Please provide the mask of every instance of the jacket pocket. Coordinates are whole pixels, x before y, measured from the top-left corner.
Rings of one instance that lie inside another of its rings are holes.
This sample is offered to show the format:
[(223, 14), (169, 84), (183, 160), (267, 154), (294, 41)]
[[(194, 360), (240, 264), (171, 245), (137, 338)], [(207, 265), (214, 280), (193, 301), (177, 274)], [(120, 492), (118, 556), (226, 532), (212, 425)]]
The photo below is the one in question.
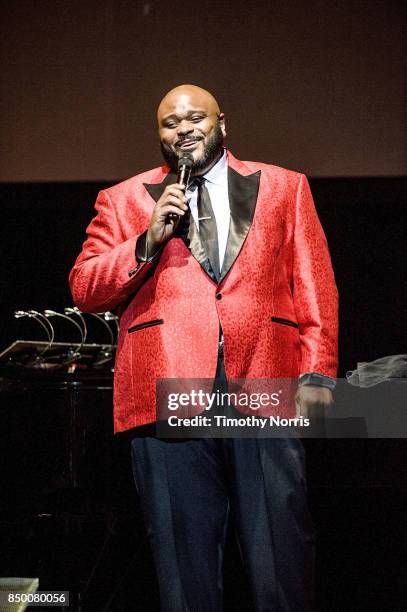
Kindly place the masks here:
[(271, 317), (271, 321), (277, 323), (284, 325), (290, 326), (298, 329), (299, 328), (299, 324), (296, 322), (286, 319), (278, 317)]
[(154, 319), (156, 320), (152, 320), (137, 324), (137, 325), (130, 327), (127, 331), (128, 334), (135, 332), (142, 329), (154, 326), (163, 324), (164, 323), (164, 319)]

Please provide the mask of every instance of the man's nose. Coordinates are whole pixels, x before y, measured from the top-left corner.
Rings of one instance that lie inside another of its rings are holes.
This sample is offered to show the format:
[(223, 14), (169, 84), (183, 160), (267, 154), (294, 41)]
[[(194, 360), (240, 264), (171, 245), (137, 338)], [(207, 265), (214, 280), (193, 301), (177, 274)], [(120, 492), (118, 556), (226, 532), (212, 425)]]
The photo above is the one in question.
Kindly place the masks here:
[(193, 131), (194, 130), (194, 126), (190, 122), (186, 120), (182, 120), (178, 125), (177, 129), (177, 133), (180, 135), (184, 135), (189, 133)]

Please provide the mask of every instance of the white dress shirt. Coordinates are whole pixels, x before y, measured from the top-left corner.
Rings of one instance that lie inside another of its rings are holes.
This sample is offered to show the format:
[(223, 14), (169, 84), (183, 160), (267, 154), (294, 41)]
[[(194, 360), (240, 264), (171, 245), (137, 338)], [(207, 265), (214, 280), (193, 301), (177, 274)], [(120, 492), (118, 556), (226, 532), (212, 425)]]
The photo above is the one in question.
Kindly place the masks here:
[[(222, 269), (223, 262), (226, 250), (230, 220), (230, 208), (228, 190), (228, 174), (227, 153), (225, 149), (219, 161), (203, 176), (210, 198), (216, 221), (218, 237), (219, 257), (219, 268)], [(192, 185), (192, 189), (187, 189), (187, 195), (192, 216), (199, 231), (198, 205), (197, 203), (198, 191), (197, 187)]]

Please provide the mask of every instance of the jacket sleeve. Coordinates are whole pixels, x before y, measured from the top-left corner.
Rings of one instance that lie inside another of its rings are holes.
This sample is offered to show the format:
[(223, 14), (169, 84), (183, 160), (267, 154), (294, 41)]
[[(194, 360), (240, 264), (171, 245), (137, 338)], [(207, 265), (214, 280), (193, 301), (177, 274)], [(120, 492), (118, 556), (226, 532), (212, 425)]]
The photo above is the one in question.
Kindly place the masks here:
[(338, 295), (326, 239), (316, 212), (308, 182), (305, 176), (301, 174), (297, 189), (295, 207), (294, 249), (293, 270), (293, 292), (295, 309), (299, 326), (301, 346), (301, 361), (300, 372), (317, 372), (333, 377), (337, 376), (338, 356)]
[(87, 238), (70, 274), (69, 281), (74, 303), (84, 312), (102, 312), (116, 308), (140, 287), (154, 264), (150, 261), (140, 262), (136, 266), (135, 251), (138, 235), (123, 241), (116, 211), (107, 192), (102, 190), (98, 195), (95, 207), (97, 212), (87, 229)]

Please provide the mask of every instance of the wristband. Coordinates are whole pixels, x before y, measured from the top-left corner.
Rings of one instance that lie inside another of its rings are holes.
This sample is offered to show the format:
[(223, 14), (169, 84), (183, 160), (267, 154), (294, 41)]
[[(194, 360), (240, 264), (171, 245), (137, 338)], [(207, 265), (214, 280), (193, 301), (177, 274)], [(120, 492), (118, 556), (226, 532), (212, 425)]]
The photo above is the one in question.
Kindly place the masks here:
[(330, 390), (334, 390), (336, 385), (336, 381), (334, 378), (318, 373), (315, 372), (311, 373), (305, 373), (299, 376), (299, 386), (317, 386), (329, 388)]

